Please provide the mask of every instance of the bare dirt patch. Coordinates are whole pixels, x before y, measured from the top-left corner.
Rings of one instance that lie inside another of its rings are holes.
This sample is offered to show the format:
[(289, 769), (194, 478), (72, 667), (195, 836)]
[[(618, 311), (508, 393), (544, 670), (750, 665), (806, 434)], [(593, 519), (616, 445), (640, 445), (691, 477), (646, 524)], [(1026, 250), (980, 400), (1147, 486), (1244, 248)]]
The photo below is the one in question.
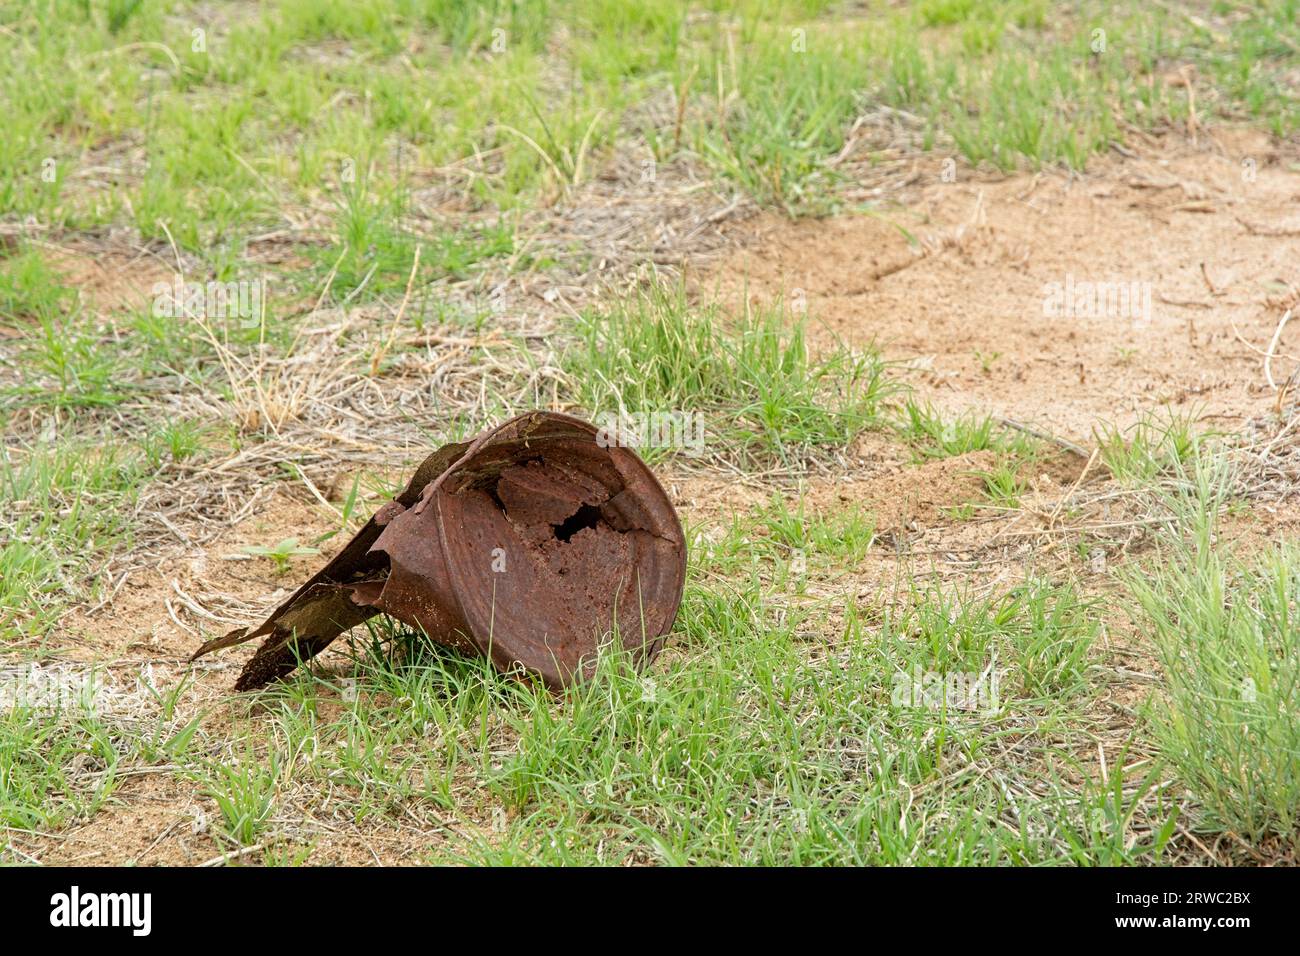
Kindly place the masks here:
[[(972, 409), (1037, 425), (1064, 436), (1085, 440), (1098, 420), (1124, 425), (1160, 406), (1191, 412), (1227, 431), (1271, 410), (1278, 396), (1265, 379), (1262, 360), (1283, 313), (1300, 299), (1300, 176), (1292, 152), (1282, 152), (1263, 135), (1227, 132), (1201, 143), (1152, 144), (1150, 155), (1099, 161), (1087, 176), (1049, 172), (990, 180), (959, 170), (956, 182), (943, 183), (939, 159), (924, 161), (923, 185), (899, 205), (879, 213), (793, 222), (768, 216), (740, 228), (744, 247), (698, 285), (735, 305), (746, 295), (752, 304), (780, 297), (789, 307), (808, 309), (816, 340), (879, 346), (888, 357), (908, 363), (916, 385), (942, 409)], [(1043, 314), (1052, 285), (1122, 282), (1151, 290), (1149, 315), (1132, 308), (1127, 315)], [(1293, 373), (1300, 355), (1300, 326), (1281, 336), (1272, 366), (1278, 385)]]
[(64, 284), (77, 290), (85, 306), (93, 313), (104, 316), (115, 312), (146, 309), (152, 304), (154, 287), (159, 284), (172, 285), (176, 272), (148, 251), (133, 250), (118, 244), (109, 244), (103, 248), (50, 246), (45, 253), (48, 264), (59, 273)]
[(947, 511), (979, 498), (982, 486), (980, 472), (993, 466), (997, 456), (993, 452), (983, 451), (923, 463), (918, 465), (892, 464), (873, 477), (842, 480), (821, 480), (814, 483), (809, 499), (817, 506), (833, 511), (855, 508), (862, 509), (876, 517), (877, 532), (917, 531), (922, 528), (951, 522)]
[(323, 507), (283, 492), (270, 496), (261, 513), (245, 518), (207, 543), (176, 551), (153, 566), (132, 572), (112, 600), (101, 608), (73, 610), (64, 620), (63, 659), (105, 660), (142, 658), (151, 656), (187, 658), (205, 638), (251, 621), (288, 593), (317, 562), (324, 562), (347, 537), (338, 535), (320, 544), (320, 555), (296, 557), (287, 572), (277, 574), (270, 560), (249, 555), (242, 549), (254, 545), (267, 546), (291, 536), (308, 545), (316, 536), (333, 530)]

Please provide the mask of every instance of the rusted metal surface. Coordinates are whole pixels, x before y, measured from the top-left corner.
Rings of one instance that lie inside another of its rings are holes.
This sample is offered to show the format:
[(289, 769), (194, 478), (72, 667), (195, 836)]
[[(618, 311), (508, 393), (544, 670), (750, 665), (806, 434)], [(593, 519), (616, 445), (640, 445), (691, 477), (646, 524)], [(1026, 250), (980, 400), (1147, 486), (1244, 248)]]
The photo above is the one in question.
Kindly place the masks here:
[(202, 645), (193, 658), (259, 637), (266, 638), (238, 678), (236, 690), (255, 689), (287, 674), (300, 662), (320, 652), (342, 632), (383, 612), (459, 650), (487, 655), (504, 672), (521, 666), (555, 688), (590, 674), (598, 646), (613, 633), (641, 664), (658, 652), (675, 619), (684, 586), (686, 551), (682, 528), (670, 501), (646, 465), (627, 447), (601, 447), (596, 426), (566, 415), (535, 411), (510, 420), (466, 443), (447, 445), (429, 455), (397, 498), (382, 507), (339, 553), (256, 628), (233, 632)]

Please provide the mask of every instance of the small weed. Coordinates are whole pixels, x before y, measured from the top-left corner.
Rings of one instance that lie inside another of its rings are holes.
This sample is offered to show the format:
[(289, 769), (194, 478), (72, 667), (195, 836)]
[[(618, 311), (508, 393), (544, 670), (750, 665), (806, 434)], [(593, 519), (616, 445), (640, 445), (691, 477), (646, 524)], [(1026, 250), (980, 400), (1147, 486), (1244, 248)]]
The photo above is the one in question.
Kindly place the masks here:
[(221, 835), (242, 847), (252, 846), (259, 841), (274, 809), (279, 787), (279, 767), (277, 755), (272, 751), (264, 758), (249, 752), (243, 759), (228, 763), (214, 763), (209, 766), (204, 785), (206, 795), (215, 802), (221, 818)]
[(1102, 461), (1116, 479), (1130, 486), (1139, 486), (1186, 464), (1198, 445), (1198, 435), (1194, 427), (1199, 416), (1196, 412), (1182, 413), (1171, 411), (1163, 414), (1155, 413), (1146, 414), (1129, 429), (1121, 430), (1108, 424), (1097, 430), (1096, 437)]
[(300, 545), (296, 537), (286, 537), (273, 546), (246, 546), (242, 549), (243, 553), (253, 556), (266, 558), (272, 561), (275, 566), (276, 573), (283, 574), (287, 572), (294, 557), (315, 555), (320, 553), (318, 548)]
[(903, 403), (901, 420), (896, 420), (894, 428), (909, 444), (919, 460), (954, 457), (976, 451), (991, 450), (1013, 452), (1027, 457), (1037, 449), (1036, 444), (1019, 432), (1006, 429), (990, 416), (969, 413), (952, 419), (945, 419), (933, 406), (909, 398)]

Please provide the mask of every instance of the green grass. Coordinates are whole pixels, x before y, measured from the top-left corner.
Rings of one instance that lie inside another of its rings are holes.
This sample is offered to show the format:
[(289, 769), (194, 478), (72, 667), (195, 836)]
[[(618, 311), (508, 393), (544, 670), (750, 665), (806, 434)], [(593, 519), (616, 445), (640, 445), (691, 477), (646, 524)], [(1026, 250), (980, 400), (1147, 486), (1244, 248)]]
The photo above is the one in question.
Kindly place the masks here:
[(202, 455), (209, 447), (209, 429), (200, 422), (182, 419), (161, 423), (145, 436), (142, 442), (142, 451), (147, 469), (155, 473), (167, 463), (180, 463)]
[(1005, 510), (1013, 510), (1020, 507), (1021, 498), (1029, 489), (1029, 483), (1023, 476), (1025, 460), (1011, 454), (1001, 454), (993, 467), (973, 473), (982, 481), (984, 497), (992, 507)]
[(1042, 453), (1041, 443), (1017, 430), (1006, 427), (990, 416), (969, 412), (953, 418), (946, 418), (929, 404), (908, 398), (903, 402), (901, 410), (893, 422), (893, 429), (908, 445), (916, 462), (949, 458), (984, 451), (997, 452), (993, 466), (970, 473), (982, 480), (984, 502), (971, 502), (948, 511), (951, 516), (963, 521), (972, 518), (980, 508), (1014, 510), (1020, 506), (1020, 499), (1029, 487), (1024, 475), (1026, 467), (1037, 461)]
[(904, 401), (901, 414), (894, 425), (896, 431), (913, 449), (915, 457), (920, 460), (954, 457), (977, 451), (991, 450), (1028, 456), (1036, 450), (1036, 444), (1024, 434), (1003, 426), (990, 416), (969, 412), (954, 418), (945, 418), (932, 405), (909, 398)]
[[(46, 708), (20, 703), (0, 709), (0, 825), (19, 830), (51, 830), (91, 816), (109, 800), (118, 783), (117, 770), (124, 757), (133, 755), (129, 739), (74, 700), (65, 707)], [(6, 678), (7, 691), (14, 692), (14, 680)]]
[(1234, 19), (1227, 35), (1197, 27), (1187, 42), (1192, 54), (1211, 74), (1229, 112), (1264, 122), (1276, 136), (1287, 136), (1300, 125), (1300, 103), (1295, 94), (1294, 68), (1300, 53), (1300, 6), (1293, 0), (1269, 0), (1250, 5), (1250, 15)]
[(1173, 532), (1165, 538), (1159, 560), (1147, 562), (1124, 577), (1133, 595), (1136, 624), (1153, 637), (1164, 675), (1163, 687), (1150, 703), (1150, 719), (1163, 754), (1199, 810), (1198, 828), (1204, 832), (1237, 834), (1253, 842), (1272, 836), (1294, 844), (1300, 829), (1300, 664), (1300, 627), (1295, 606), (1300, 589), (1300, 551), (1284, 542), (1243, 554), (1216, 544), (1217, 516), (1228, 499), (1232, 473), (1220, 458), (1201, 456), (1183, 470), (1165, 500), (1177, 521)]
[[(505, 863), (891, 863), (1127, 862), (1159, 855), (1156, 842), (1123, 837), (1135, 811), (1132, 780), (1114, 812), (1115, 793), (1066, 784), (1071, 758), (1064, 744), (1077, 717), (1056, 699), (1077, 691), (1078, 657), (1096, 629), (1090, 610), (1069, 591), (1040, 582), (969, 607), (943, 630), (928, 596), (875, 639), (851, 609), (840, 640), (815, 655), (802, 635), (814, 610), (785, 608), (765, 595), (765, 585), (730, 574), (731, 583), (690, 584), (674, 662), (641, 675), (618, 652), (606, 654), (593, 681), (557, 697), (383, 625), (359, 652), (349, 682), (306, 675), (264, 696), (277, 759), (240, 760), (213, 790), (227, 828), (269, 815), (272, 766), (289, 767), (307, 791), (329, 780), (335, 811), (352, 820), (417, 817), (435, 828), (448, 812), (471, 810), (460, 795), (467, 785), (503, 812), (487, 814), (476, 827), (459, 821), (430, 851), (430, 860)], [(935, 669), (988, 663), (996, 648), (999, 664), (1020, 664), (997, 713), (960, 715), (890, 705), (894, 676), (917, 661)], [(1044, 783), (1045, 798), (1021, 808), (1018, 827), (1002, 825), (1012, 805), (990, 774)], [(343, 704), (342, 714), (326, 719), (321, 705), (326, 698)], [(269, 834), (257, 827), (237, 830), (243, 843)], [(725, 568), (697, 566), (695, 575)], [(1028, 764), (1017, 747), (1037, 755)]]
[(858, 508), (850, 508), (840, 511), (813, 513), (801, 499), (793, 508), (785, 498), (774, 495), (766, 507), (754, 515), (754, 523), (774, 544), (823, 559), (832, 567), (850, 567), (860, 563), (875, 542), (875, 521), (873, 516)]
[[(1294, 0), (1267, 1), (1221, 36), (1162, 8), (1073, 2), (1053, 17), (1039, 1), (925, 3), (842, 22), (824, 2), (745, 0), (723, 6), (657, 0), (631, 6), (612, 0), (471, 3), (365, 0), (329, 11), (303, 0), (279, 0), (207, 22), (199, 5), (159, 0), (93, 6), (89, 18), (79, 0), (21, 0), (6, 7), (0, 51), (11, 66), (0, 86), (10, 132), (0, 150), (0, 208), (70, 228), (129, 222), (150, 238), (174, 237), (183, 247), (216, 261), (254, 232), (280, 224), (287, 207), (315, 207), (345, 192), (344, 167), (384, 203), (417, 185), (416, 172), (443, 169), (470, 203), (504, 211), (557, 200), (591, 177), (617, 143), (643, 142), (660, 163), (682, 155), (697, 158), (762, 202), (802, 215), (836, 207), (837, 157), (857, 116), (885, 104), (920, 118), (925, 146), (944, 138), (971, 163), (1081, 166), (1123, 135), (1115, 116), (1148, 127), (1186, 119), (1186, 91), (1149, 81), (1173, 62), (1196, 62), (1223, 92), (1211, 105), (1227, 115), (1245, 113), (1285, 134), (1300, 121), (1287, 77), (1298, 59)], [(127, 135), (142, 146), (148, 162), (123, 165), (115, 189), (86, 189), (84, 170), (100, 166), (105, 147)], [(649, 123), (643, 104), (667, 86), (682, 106)], [(1098, 28), (1108, 35), (1104, 53), (1092, 50)], [(40, 29), (53, 16), (61, 30)]]
[(1072, 586), (1035, 578), (1004, 594), (984, 597), (960, 593), (950, 594), (932, 586), (918, 591), (914, 582), (900, 612), (886, 613), (880, 639), (894, 654), (897, 669), (905, 673), (920, 665), (922, 670), (980, 672), (991, 666), (1006, 670), (1005, 689), (1032, 699), (1058, 698), (1086, 690), (1087, 654), (1099, 630), (1096, 610), (1079, 597)]
[[(177, 764), (199, 784), (215, 838), (226, 847), (263, 846), (269, 862), (302, 861), (313, 834), (292, 835), (276, 827), (277, 812), (305, 802), (333, 825), (419, 825), (438, 835), (426, 851), (428, 861), (489, 863), (966, 864), (1052, 863), (1123, 864), (1161, 861), (1176, 817), (1156, 770), (1114, 753), (1108, 783), (1075, 756), (1093, 748), (1091, 653), (1100, 626), (1097, 608), (1070, 586), (1035, 577), (1009, 589), (981, 595), (908, 579), (885, 607), (802, 598), (786, 586), (794, 546), (836, 561), (810, 563), (808, 574), (822, 580), (870, 545), (864, 517), (852, 511), (815, 517), (775, 502), (746, 528), (696, 550), (672, 651), (647, 673), (637, 673), (620, 653), (606, 652), (592, 681), (555, 697), (378, 619), (346, 670), (303, 674), (263, 694), (230, 734), (235, 753), (176, 716), (177, 691), (161, 701), (161, 720), (115, 750), (139, 760)], [(999, 672), (998, 698), (988, 710), (926, 705), (896, 699), (899, 675), (982, 673)], [(54, 749), (33, 768), (28, 737), (11, 735), (16, 744), (5, 756), (16, 827), (34, 827), (35, 787), (55, 786), (70, 749)], [(82, 786), (62, 803), (63, 820), (91, 810), (107, 793)], [(761, 534), (771, 541), (770, 562), (755, 563), (743, 536)], [(32, 720), (23, 734), (50, 734), (48, 723)], [(840, 622), (825, 634), (828, 613)]]
[(614, 308), (586, 312), (577, 321), (578, 342), (563, 354), (563, 363), (576, 388), (578, 402), (592, 413), (683, 413), (704, 415), (709, 452), (736, 446), (788, 460), (819, 448), (842, 447), (880, 418), (882, 400), (894, 390), (877, 355), (840, 348), (814, 355), (807, 344), (803, 325), (774, 307), (732, 322), (724, 319), (716, 306), (691, 304), (681, 287), (657, 286)]
[(230, 763), (218, 763), (210, 766), (204, 782), (204, 794), (215, 803), (219, 816), (217, 826), (222, 836), (238, 846), (245, 847), (254, 845), (262, 835), (274, 810), (279, 776), (277, 754), (273, 749), (267, 756), (251, 753)]
[(364, 187), (347, 191), (340, 199), (336, 217), (337, 244), (314, 247), (308, 253), (314, 261), (314, 273), (321, 285), (329, 278), (333, 301), (366, 301), (378, 296), (402, 294), (409, 281), (415, 289), (439, 278), (465, 279), (476, 264), (500, 256), (507, 256), (515, 251), (514, 229), (505, 221), (478, 229), (454, 228), (443, 222), (420, 228), (403, 222), (409, 211), (409, 201), (403, 194), (395, 194), (382, 203), (367, 196)]
[[(268, 862), (303, 862), (314, 836), (280, 830), (276, 816), (306, 801), (316, 819), (339, 825), (417, 823), (439, 834), (426, 850), (429, 861), (487, 863), (965, 864), (1058, 862), (1129, 863), (1162, 858), (1164, 810), (1153, 780), (1121, 776), (1118, 788), (1078, 780), (1073, 752), (1088, 732), (1082, 676), (1098, 619), (1072, 589), (1037, 579), (985, 598), (922, 586), (899, 593), (896, 608), (871, 625), (876, 612), (850, 603), (833, 638), (808, 636), (832, 605), (808, 599), (792, 605), (773, 589), (782, 567), (743, 568), (750, 555), (738, 540), (696, 552), (673, 653), (642, 674), (618, 651), (604, 653), (593, 681), (556, 696), (378, 620), (345, 671), (306, 673), (264, 693), (229, 735), (233, 750), (178, 717), (179, 688), (159, 698), (160, 718), (107, 747), (102, 734), (75, 744), (51, 736), (52, 724), (31, 714), (9, 729), (3, 760), (13, 826), (21, 830), (59, 822), (30, 816), (35, 806), (59, 807), (63, 822), (91, 812), (111, 794), (112, 760), (176, 765), (198, 785), (210, 832), (223, 848), (262, 846)], [(746, 532), (770, 536), (774, 564), (789, 564), (788, 546), (809, 545), (819, 554), (861, 555), (869, 543), (862, 516), (852, 512), (815, 518), (775, 503)], [(990, 668), (1006, 672), (995, 708), (968, 712), (900, 703), (893, 696), (899, 675), (916, 668), (944, 673)], [(89, 747), (100, 773), (50, 803), (73, 753)], [(1032, 783), (1037, 800), (1010, 798)], [(817, 564), (808, 573), (821, 577), (835, 568)]]
[[(638, 676), (614, 656), (594, 681), (554, 704), (527, 698), (503, 711), (518, 742), (500, 768), (489, 771), (489, 786), (510, 810), (505, 830), (455, 853), (473, 861), (549, 863), (980, 863), (1041, 861), (1055, 857), (1085, 826), (1083, 808), (1061, 789), (1030, 811), (1021, 831), (1001, 827), (996, 820), (1008, 808), (1004, 795), (962, 766), (994, 766), (1018, 774), (998, 759), (1005, 743), (1050, 734), (1060, 718), (1045, 707), (1023, 723), (1006, 717), (1019, 703), (998, 715), (955, 719), (941, 712), (890, 709), (890, 692), (898, 664), (868, 640), (857, 617), (850, 617), (844, 639), (825, 654), (809, 655), (799, 635), (805, 618), (797, 613), (778, 614), (757, 583), (711, 589), (708, 614), (687, 606), (683, 638), (690, 659), (670, 672)], [(970, 615), (1000, 640), (1019, 630), (1018, 618), (987, 609)], [(1093, 833), (1079, 841), (1079, 857), (1088, 858), (1113, 842)]]
[(0, 319), (6, 324), (16, 325), (23, 321), (49, 322), (54, 320), (70, 308), (76, 299), (76, 292), (65, 285), (58, 273), (50, 267), (39, 249), (28, 247), (2, 260), (3, 267), (0, 271)]
[[(1121, 790), (1068, 783), (1071, 733), (1089, 722), (1069, 703), (1086, 697), (1082, 678), (1097, 625), (1096, 613), (1070, 589), (1039, 580), (987, 599), (917, 590), (874, 631), (851, 605), (839, 637), (816, 654), (804, 632), (827, 608), (816, 603), (789, 607), (759, 578), (742, 570), (752, 552), (725, 541), (695, 557), (672, 662), (638, 674), (618, 652), (604, 654), (594, 680), (556, 697), (379, 622), (346, 682), (303, 676), (267, 696), (282, 766), (296, 753), (308, 781), (328, 778), (351, 819), (414, 814), (431, 822), (460, 806), (466, 785), (502, 809), (473, 828), (458, 823), (428, 859), (499, 863), (896, 863), (1127, 862), (1158, 858), (1166, 835), (1133, 840), (1129, 828), (1156, 784), (1122, 780)], [(957, 713), (891, 704), (896, 677), (915, 666), (946, 672), (990, 667), (1007, 669), (1000, 705), (991, 713)], [(784, 545), (809, 542), (809, 521), (774, 505), (752, 530), (769, 531), (785, 564)], [(1035, 781), (1045, 796), (1016, 810), (1019, 825), (1006, 828), (1007, 791), (989, 778)], [(323, 720), (320, 700), (340, 694), (346, 710), (333, 720)], [(826, 528), (859, 521), (851, 514), (827, 520)]]
[(126, 512), (145, 474), (145, 460), (136, 449), (105, 436), (99, 443), (58, 442), (50, 447), (21, 448), (6, 445), (0, 453), (0, 496), (8, 503), (0, 528), (0, 640), (18, 647), (44, 635), (69, 602), (94, 594), (96, 560), (131, 541)]
[(105, 407), (119, 404), (130, 396), (129, 371), (119, 351), (113, 347), (113, 333), (108, 329), (94, 327), (82, 316), (75, 312), (64, 318), (46, 315), (24, 340), (16, 359), (27, 371), (22, 384), (0, 388), (0, 408), (20, 408), (32, 405), (66, 408)]
[(1100, 459), (1116, 479), (1132, 487), (1141, 486), (1187, 465), (1197, 448), (1201, 437), (1196, 430), (1197, 412), (1181, 413), (1174, 410), (1164, 412), (1146, 413), (1132, 426), (1124, 430), (1105, 423), (1095, 429)]

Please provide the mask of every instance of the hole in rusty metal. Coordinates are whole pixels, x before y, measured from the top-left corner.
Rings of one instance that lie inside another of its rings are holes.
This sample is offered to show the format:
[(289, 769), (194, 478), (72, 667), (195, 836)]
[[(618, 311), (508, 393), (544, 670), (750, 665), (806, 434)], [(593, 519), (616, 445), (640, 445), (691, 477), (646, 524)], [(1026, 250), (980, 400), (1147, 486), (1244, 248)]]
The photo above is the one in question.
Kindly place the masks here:
[(562, 542), (567, 542), (580, 530), (596, 527), (602, 516), (600, 509), (591, 505), (583, 504), (573, 515), (559, 524), (553, 526), (555, 537)]

